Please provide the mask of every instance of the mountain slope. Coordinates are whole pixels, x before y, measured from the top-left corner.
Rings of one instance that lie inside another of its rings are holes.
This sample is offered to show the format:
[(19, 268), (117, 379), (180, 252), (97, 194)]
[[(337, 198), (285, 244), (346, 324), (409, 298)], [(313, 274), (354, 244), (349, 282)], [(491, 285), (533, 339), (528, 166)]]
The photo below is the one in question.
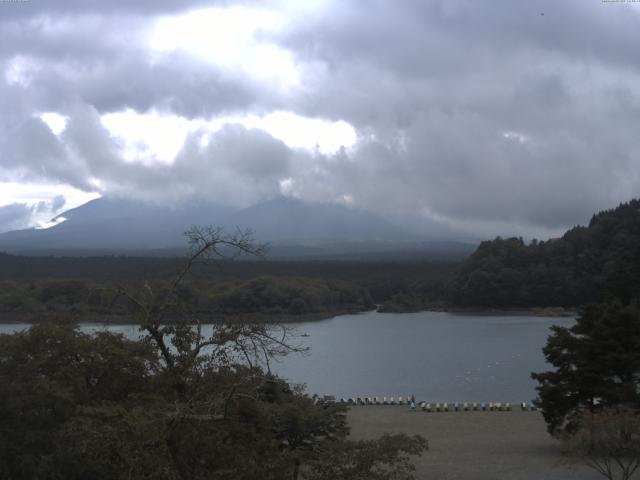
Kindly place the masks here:
[(29, 229), (10, 232), (0, 235), (0, 248), (12, 251), (83, 249), (84, 250), (140, 250), (177, 247), (184, 245), (183, 232), (193, 224), (216, 224), (233, 212), (230, 208), (217, 205), (202, 204), (170, 208), (126, 200), (102, 197), (59, 215), (66, 220), (48, 229)]
[(254, 230), (257, 241), (267, 241), (292, 246), (304, 246), (310, 253), (321, 253), (325, 250), (312, 247), (329, 242), (376, 242), (402, 238), (407, 236), (396, 227), (373, 214), (338, 205), (312, 205), (294, 199), (280, 198), (238, 211), (224, 206), (198, 203), (178, 206), (172, 208), (128, 200), (103, 197), (68, 211), (55, 218), (62, 222), (48, 229), (29, 229), (10, 232), (0, 235), (0, 248), (9, 251), (54, 251), (58, 250), (121, 251), (183, 248), (185, 244), (183, 232), (193, 225), (220, 225), (231, 231), (237, 228)]
[(343, 259), (374, 260), (380, 258), (405, 260), (416, 258), (439, 260), (459, 260), (471, 253), (473, 246), (465, 243), (425, 241), (426, 236), (410, 233), (373, 213), (335, 204), (309, 204), (296, 199), (281, 197), (240, 210), (218, 205), (191, 203), (171, 208), (128, 200), (103, 197), (63, 213), (56, 218), (60, 223), (48, 229), (32, 229), (9, 232), (0, 235), (0, 249), (11, 253), (84, 255), (111, 254), (175, 255), (181, 253), (185, 247), (183, 232), (193, 225), (218, 225), (231, 232), (238, 228), (253, 230), (257, 242), (270, 242), (270, 258)]
[(280, 242), (314, 244), (332, 241), (377, 241), (407, 239), (407, 234), (396, 226), (372, 213), (334, 204), (311, 204), (290, 198), (281, 197), (242, 210), (233, 215), (224, 222), (227, 227), (251, 228), (260, 240)]

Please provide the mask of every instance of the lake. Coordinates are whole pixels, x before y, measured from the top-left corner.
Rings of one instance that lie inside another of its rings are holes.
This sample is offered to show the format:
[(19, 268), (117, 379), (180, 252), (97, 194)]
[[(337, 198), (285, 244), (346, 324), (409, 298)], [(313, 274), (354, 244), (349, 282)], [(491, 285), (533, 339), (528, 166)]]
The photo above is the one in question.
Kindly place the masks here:
[[(436, 402), (441, 401), (511, 402), (530, 401), (536, 396), (535, 383), (530, 378), (530, 372), (548, 369), (541, 352), (552, 324), (570, 326), (575, 319), (564, 317), (539, 317), (520, 315), (457, 314), (445, 312), (424, 312), (409, 314), (388, 314), (368, 312), (354, 315), (344, 315), (325, 320), (290, 324), (301, 334), (309, 335), (300, 339), (310, 350), (307, 355), (292, 355), (271, 366), (273, 370), (294, 383), (306, 382), (309, 392), (340, 397), (374, 396), (383, 397), (415, 395), (416, 399)], [(136, 325), (82, 324), (84, 331), (106, 330), (120, 332), (131, 338), (137, 338), (139, 333)], [(7, 333), (29, 327), (25, 324), (1, 324), (0, 333)]]

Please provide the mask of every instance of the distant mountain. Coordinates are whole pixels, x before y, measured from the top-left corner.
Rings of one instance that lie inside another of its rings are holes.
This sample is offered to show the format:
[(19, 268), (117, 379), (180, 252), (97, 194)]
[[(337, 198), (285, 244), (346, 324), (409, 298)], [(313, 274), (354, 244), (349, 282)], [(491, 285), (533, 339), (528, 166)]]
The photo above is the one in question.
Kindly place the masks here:
[(30, 229), (8, 232), (0, 235), (0, 249), (11, 251), (47, 251), (54, 252), (60, 250), (108, 251), (125, 251), (173, 248), (184, 245), (183, 232), (193, 224), (214, 224), (219, 223), (233, 212), (231, 208), (218, 205), (206, 204), (185, 205), (172, 208), (128, 200), (102, 197), (65, 212), (53, 220), (67, 219), (49, 229)]
[(351, 261), (395, 261), (399, 262), (412, 261), (424, 261), (457, 262), (467, 258), (475, 249), (478, 243), (471, 243), (455, 241), (347, 241), (343, 242), (330, 242), (314, 246), (306, 246), (282, 244), (272, 244), (269, 250), (269, 259), (328, 260)]
[(336, 258), (369, 260), (382, 257), (399, 259), (420, 258), (447, 259), (460, 259), (471, 253), (473, 246), (454, 242), (424, 242), (424, 236), (412, 233), (370, 212), (336, 204), (313, 204), (290, 198), (281, 197), (240, 210), (225, 206), (201, 203), (193, 203), (169, 207), (122, 199), (104, 197), (65, 212), (54, 219), (60, 223), (48, 229), (31, 229), (8, 232), (0, 235), (0, 250), (16, 253), (67, 255), (123, 254), (172, 255), (181, 253), (185, 247), (183, 232), (193, 225), (219, 225), (231, 232), (237, 228), (253, 230), (257, 241), (271, 243), (270, 256), (274, 258)]
[(293, 198), (280, 197), (273, 200), (252, 206), (236, 213), (226, 220), (225, 224), (229, 227), (238, 226), (242, 228), (251, 228), (260, 240), (275, 242), (300, 243), (308, 245), (339, 241), (357, 241), (406, 240), (408, 235), (398, 227), (376, 215), (366, 211), (335, 204), (310, 204)]

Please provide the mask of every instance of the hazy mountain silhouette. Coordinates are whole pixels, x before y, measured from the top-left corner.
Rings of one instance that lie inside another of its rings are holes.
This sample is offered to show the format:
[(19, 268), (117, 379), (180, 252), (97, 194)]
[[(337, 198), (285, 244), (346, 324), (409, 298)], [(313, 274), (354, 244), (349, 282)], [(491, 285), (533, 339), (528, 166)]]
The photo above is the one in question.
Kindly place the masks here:
[[(83, 254), (108, 253), (125, 253), (168, 254), (180, 252), (185, 248), (184, 231), (193, 225), (219, 225), (230, 231), (240, 228), (253, 230), (258, 241), (271, 243), (274, 257), (315, 257), (365, 254), (374, 258), (375, 253), (403, 249), (408, 253), (433, 249), (436, 254), (449, 249), (446, 242), (426, 243), (418, 236), (410, 233), (373, 213), (337, 204), (311, 204), (296, 199), (281, 197), (240, 210), (225, 206), (206, 203), (192, 203), (169, 207), (130, 200), (103, 197), (63, 213), (55, 219), (64, 221), (48, 229), (30, 229), (8, 232), (0, 235), (0, 249), (11, 252)], [(459, 256), (470, 252), (472, 248), (462, 244), (452, 244), (451, 249)]]
[(208, 204), (201, 204), (169, 208), (135, 201), (103, 197), (89, 202), (79, 207), (67, 211), (55, 218), (64, 217), (66, 220), (48, 229), (29, 229), (10, 232), (0, 235), (0, 248), (12, 250), (47, 250), (70, 249), (97, 250), (139, 250), (169, 248), (181, 246), (185, 243), (183, 233), (190, 225), (218, 223), (234, 211), (228, 207)]
[(398, 227), (372, 213), (337, 204), (309, 204), (293, 198), (281, 197), (253, 206), (236, 213), (226, 220), (225, 226), (232, 227), (251, 228), (259, 239), (278, 242), (302, 242), (306, 244), (323, 244), (329, 241), (361, 241), (398, 240), (407, 238), (407, 234)]

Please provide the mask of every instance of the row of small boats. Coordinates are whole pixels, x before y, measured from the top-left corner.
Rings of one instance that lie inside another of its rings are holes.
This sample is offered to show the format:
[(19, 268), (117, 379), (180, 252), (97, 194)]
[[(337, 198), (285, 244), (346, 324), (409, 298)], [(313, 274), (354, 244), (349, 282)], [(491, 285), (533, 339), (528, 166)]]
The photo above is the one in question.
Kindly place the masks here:
[(338, 401), (332, 396), (328, 395), (323, 398), (323, 403), (338, 403), (348, 405), (404, 405), (427, 412), (471, 411), (510, 411), (518, 408), (523, 411), (535, 411), (538, 409), (531, 403), (521, 402), (518, 407), (508, 402), (456, 402), (452, 403), (444, 402), (438, 402), (434, 403), (421, 401), (417, 402), (411, 397), (366, 397), (342, 398)]

